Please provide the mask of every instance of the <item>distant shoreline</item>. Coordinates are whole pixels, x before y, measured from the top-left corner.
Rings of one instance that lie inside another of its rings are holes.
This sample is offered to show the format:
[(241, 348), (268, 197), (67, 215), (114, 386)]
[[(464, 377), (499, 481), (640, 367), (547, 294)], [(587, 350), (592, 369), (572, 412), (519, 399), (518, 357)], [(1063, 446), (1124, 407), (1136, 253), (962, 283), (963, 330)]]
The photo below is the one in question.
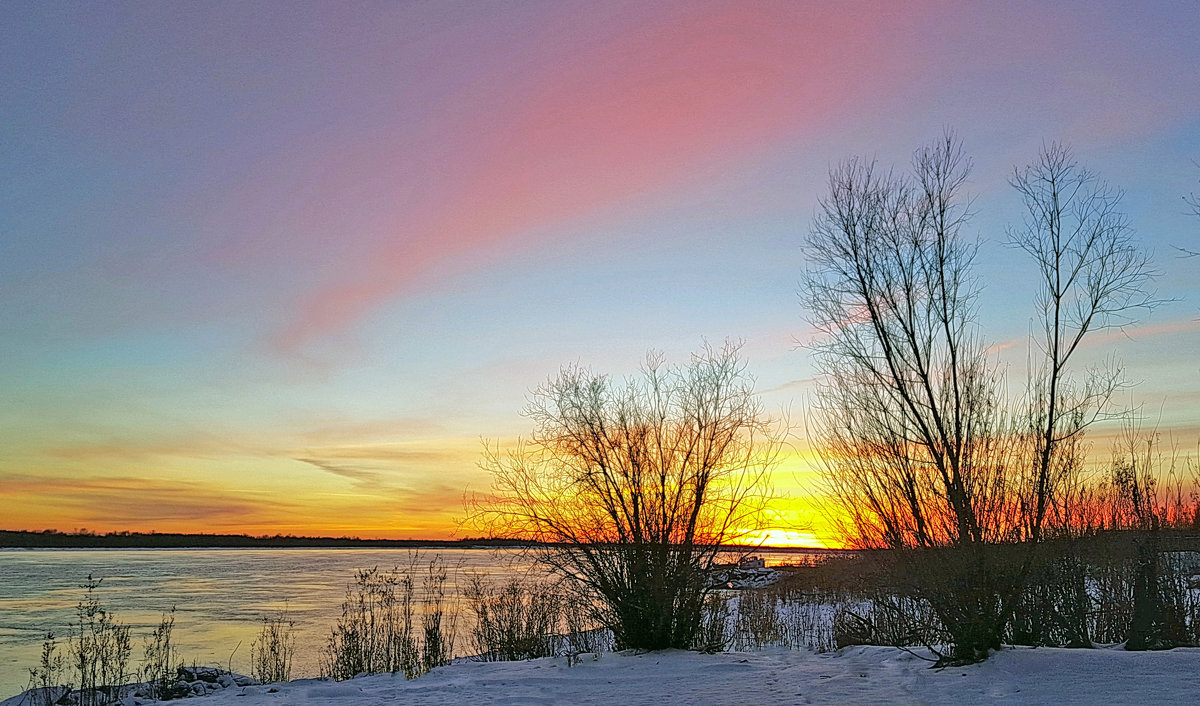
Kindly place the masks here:
[(533, 546), (527, 542), (498, 539), (429, 540), (405, 539), (363, 539), (355, 537), (316, 537), (287, 535), (257, 536), (239, 534), (114, 532), (110, 533), (68, 533), (52, 531), (26, 531), (0, 530), (0, 548), (13, 549), (102, 549), (106, 548), (141, 549), (306, 548), (467, 548), (473, 546), (496, 548)]
[[(461, 549), (476, 548), (520, 548), (540, 546), (526, 541), (505, 539), (471, 538), (455, 540), (381, 539), (363, 539), (355, 537), (316, 537), (281, 535), (257, 537), (241, 534), (169, 533), (117, 532), (100, 534), (42, 531), (0, 530), (0, 549), (272, 549), (329, 549), (344, 548), (375, 549), (406, 549), (429, 548)], [(807, 553), (811, 552), (837, 554), (845, 551), (836, 549), (768, 546), (744, 547), (731, 546), (729, 550), (739, 550)]]

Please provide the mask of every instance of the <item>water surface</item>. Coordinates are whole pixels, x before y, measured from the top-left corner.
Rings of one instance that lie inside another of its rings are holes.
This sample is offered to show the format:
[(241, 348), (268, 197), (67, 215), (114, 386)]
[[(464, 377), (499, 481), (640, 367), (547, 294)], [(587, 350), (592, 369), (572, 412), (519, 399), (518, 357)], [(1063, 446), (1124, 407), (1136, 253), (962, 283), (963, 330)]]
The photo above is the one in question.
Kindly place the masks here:
[[(344, 591), (359, 569), (407, 567), (415, 560), (424, 564), (439, 554), (451, 570), (446, 594), (457, 600), (460, 586), (480, 574), (498, 579), (535, 570), (530, 559), (515, 550), (427, 548), (416, 554), (406, 549), (234, 549), (42, 550), (0, 550), (0, 700), (22, 690), (28, 679), (27, 669), (37, 664), (45, 631), (54, 630), (63, 647), (88, 575), (103, 580), (97, 594), (104, 607), (133, 629), (131, 668), (135, 670), (142, 655), (144, 638), (155, 628), (164, 612), (176, 608), (174, 638), (181, 658), (188, 664), (229, 666), (238, 673), (250, 674), (251, 643), (259, 632), (262, 618), (286, 609), (295, 623), (296, 649), (293, 678), (318, 675), (319, 653), (339, 615)], [(795, 553), (769, 553), (768, 563), (796, 560)], [(462, 610), (460, 628), (469, 620)], [(459, 640), (459, 652), (466, 648), (465, 641)]]

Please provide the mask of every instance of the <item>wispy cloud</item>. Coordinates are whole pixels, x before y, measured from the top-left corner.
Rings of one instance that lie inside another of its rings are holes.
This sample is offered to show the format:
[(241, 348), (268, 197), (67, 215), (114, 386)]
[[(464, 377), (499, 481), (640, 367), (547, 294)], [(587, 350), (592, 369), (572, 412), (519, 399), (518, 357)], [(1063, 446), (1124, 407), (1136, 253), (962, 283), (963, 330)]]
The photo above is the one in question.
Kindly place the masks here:
[(1200, 319), (1191, 317), (1167, 321), (1139, 324), (1099, 331), (1085, 339), (1085, 346), (1092, 347), (1107, 345), (1124, 340), (1144, 340), (1184, 333), (1200, 331)]
[(1029, 339), (1020, 336), (1019, 338), (1013, 338), (998, 342), (992, 344), (985, 349), (985, 354), (989, 355), (995, 355), (1022, 345), (1028, 345)]
[(350, 466), (312, 458), (297, 457), (295, 460), (306, 463), (333, 474), (354, 481), (359, 485), (375, 487), (380, 486), (381, 478), (380, 473)]
[(759, 394), (765, 394), (791, 390), (799, 390), (811, 387), (819, 378), (810, 377), (791, 380), (772, 387), (755, 391)]
[[(395, 498), (424, 493), (431, 488), (441, 488), (434, 493), (443, 497), (449, 488), (460, 497), (470, 480), (478, 480), (480, 473), (477, 464), (480, 452), (479, 441), (474, 439), (443, 439), (429, 442), (419, 442), (347, 445), (306, 449), (303, 453), (291, 456), (296, 460), (350, 481), (361, 491)], [(421, 506), (419, 502), (414, 505), (406, 500), (405, 505)]]
[(0, 477), (0, 497), (4, 498), (14, 519), (19, 522), (25, 508), (49, 505), (57, 508), (55, 515), (82, 526), (97, 528), (122, 529), (160, 525), (167, 528), (180, 526), (233, 526), (258, 524), (265, 516), (293, 513), (301, 510), (302, 504), (285, 501), (265, 493), (224, 488), (197, 480), (166, 480), (129, 477), (69, 478), (10, 475)]

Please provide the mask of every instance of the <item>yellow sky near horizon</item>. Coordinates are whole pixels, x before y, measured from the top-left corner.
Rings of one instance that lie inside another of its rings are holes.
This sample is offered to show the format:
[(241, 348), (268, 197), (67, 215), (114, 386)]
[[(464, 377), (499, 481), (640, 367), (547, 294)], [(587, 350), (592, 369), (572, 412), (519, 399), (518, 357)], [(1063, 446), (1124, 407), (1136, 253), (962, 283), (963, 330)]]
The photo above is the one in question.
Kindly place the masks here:
[[(491, 477), (477, 466), (482, 452), (481, 440), (457, 438), (401, 443), (371, 443), (308, 447), (298, 452), (269, 454), (227, 450), (204, 458), (177, 454), (164, 446), (154, 450), (76, 448), (64, 450), (58, 455), (60, 476), (10, 475), (0, 479), (0, 488), (7, 511), (0, 525), (4, 529), (116, 531), (201, 532), (316, 535), (398, 539), (445, 539), (459, 537), (465, 497), (471, 492), (487, 492)], [(832, 538), (812, 496), (817, 482), (806, 451), (793, 449), (786, 453), (772, 475), (776, 501), (772, 506), (769, 530), (752, 540), (783, 546), (829, 546)], [(130, 474), (130, 455), (135, 455), (138, 474)]]
[[(378, 442), (379, 430), (370, 428), (354, 443), (333, 444), (328, 436), (305, 436), (296, 447), (267, 447), (262, 440), (246, 436), (216, 444), (199, 454), (196, 440), (151, 443), (141, 446), (71, 446), (54, 450), (56, 474), (10, 474), (0, 477), (0, 497), (5, 498), (2, 529), (232, 533), (262, 535), (350, 536), (393, 539), (453, 539), (469, 535), (459, 527), (468, 494), (487, 492), (491, 477), (479, 467), (484, 442), (477, 438), (438, 438), (407, 442)], [(793, 438), (772, 474), (774, 500), (764, 529), (750, 534), (747, 541), (776, 546), (839, 547), (839, 542), (821, 495), (820, 471), (812, 449), (801, 439)], [(1088, 434), (1090, 469), (1100, 473), (1125, 433), (1120, 423), (1095, 427)], [(1198, 440), (1186, 438), (1191, 429), (1158, 428), (1143, 424), (1142, 433), (1156, 433), (1163, 456), (1196, 456)], [(516, 441), (501, 441), (506, 448)]]

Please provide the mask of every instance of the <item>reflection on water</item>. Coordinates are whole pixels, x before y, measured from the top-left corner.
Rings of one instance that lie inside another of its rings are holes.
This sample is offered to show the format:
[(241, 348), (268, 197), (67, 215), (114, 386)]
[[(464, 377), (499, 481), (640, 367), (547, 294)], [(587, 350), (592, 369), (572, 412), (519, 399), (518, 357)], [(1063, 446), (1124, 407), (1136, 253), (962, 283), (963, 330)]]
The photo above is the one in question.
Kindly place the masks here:
[[(176, 607), (174, 638), (182, 658), (189, 663), (226, 666), (246, 675), (250, 672), (250, 647), (259, 630), (261, 619), (285, 608), (295, 623), (297, 653), (292, 676), (316, 676), (319, 652), (338, 616), (344, 591), (358, 569), (407, 567), (414, 558), (425, 562), (440, 553), (452, 573), (446, 595), (458, 597), (458, 586), (474, 575), (510, 576), (531, 570), (531, 560), (512, 550), (423, 549), (418, 557), (408, 550), (334, 549), (65, 550), (0, 550), (0, 699), (19, 692), (27, 683), (27, 668), (36, 665), (44, 632), (52, 629), (63, 643), (88, 576), (104, 579), (97, 594), (103, 606), (134, 630), (133, 664), (141, 657), (143, 638), (157, 626), (162, 613)], [(796, 560), (797, 554), (768, 553), (768, 563)], [(468, 621), (460, 617), (460, 628)]]

